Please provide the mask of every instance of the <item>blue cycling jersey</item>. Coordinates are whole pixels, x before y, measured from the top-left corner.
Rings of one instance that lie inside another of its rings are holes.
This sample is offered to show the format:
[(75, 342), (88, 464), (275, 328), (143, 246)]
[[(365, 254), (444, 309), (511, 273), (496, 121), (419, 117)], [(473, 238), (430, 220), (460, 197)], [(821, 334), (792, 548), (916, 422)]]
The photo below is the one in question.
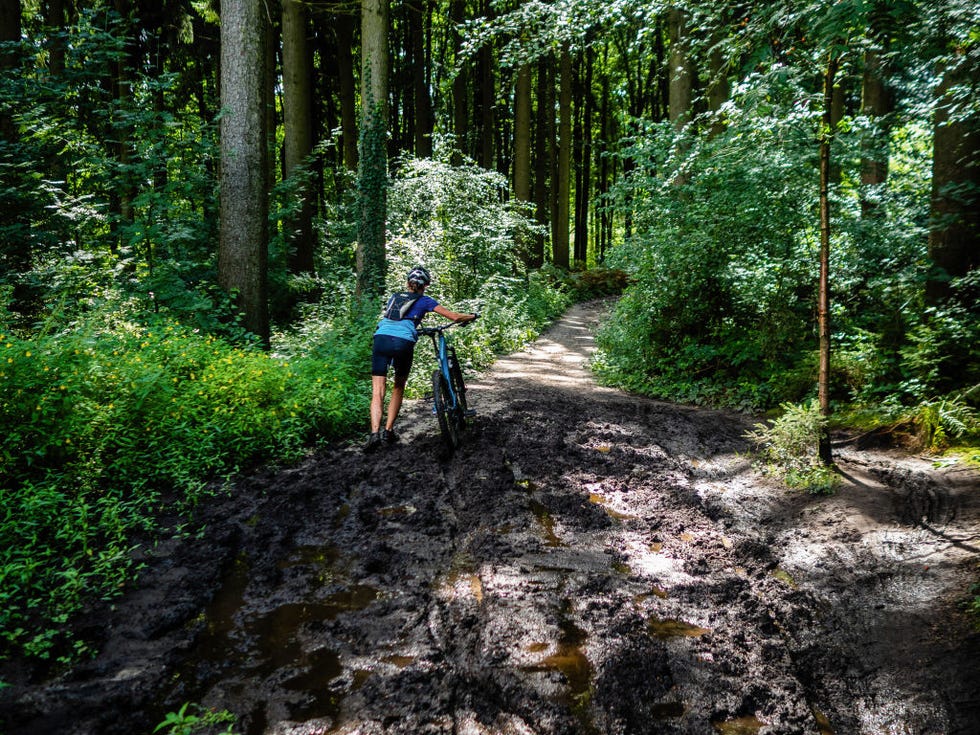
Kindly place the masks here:
[(374, 334), (396, 337), (413, 342), (417, 342), (418, 336), (417, 327), (425, 315), (434, 310), (439, 303), (430, 297), (423, 294), (413, 305), (404, 318), (397, 320), (382, 318)]

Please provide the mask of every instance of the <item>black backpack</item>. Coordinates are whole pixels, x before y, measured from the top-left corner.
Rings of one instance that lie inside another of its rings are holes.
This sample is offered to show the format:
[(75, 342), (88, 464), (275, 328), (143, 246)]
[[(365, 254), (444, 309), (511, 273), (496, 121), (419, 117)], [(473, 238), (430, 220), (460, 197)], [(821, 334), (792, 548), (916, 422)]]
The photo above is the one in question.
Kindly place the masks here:
[(392, 295), (389, 299), (383, 313), (383, 317), (390, 320), (398, 321), (404, 318), (416, 301), (420, 298), (422, 294), (407, 292), (400, 292)]

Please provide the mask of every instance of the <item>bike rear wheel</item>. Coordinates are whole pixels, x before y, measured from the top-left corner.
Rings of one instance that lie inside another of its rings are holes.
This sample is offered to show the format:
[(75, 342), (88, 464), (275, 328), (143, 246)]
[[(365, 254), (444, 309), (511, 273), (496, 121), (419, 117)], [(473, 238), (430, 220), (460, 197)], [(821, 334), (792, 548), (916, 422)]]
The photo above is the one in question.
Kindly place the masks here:
[(461, 425), (461, 418), (462, 412), (457, 408), (452, 408), (452, 397), (449, 385), (440, 371), (435, 370), (432, 377), (433, 399), (441, 434), (446, 445), (451, 451), (459, 446)]

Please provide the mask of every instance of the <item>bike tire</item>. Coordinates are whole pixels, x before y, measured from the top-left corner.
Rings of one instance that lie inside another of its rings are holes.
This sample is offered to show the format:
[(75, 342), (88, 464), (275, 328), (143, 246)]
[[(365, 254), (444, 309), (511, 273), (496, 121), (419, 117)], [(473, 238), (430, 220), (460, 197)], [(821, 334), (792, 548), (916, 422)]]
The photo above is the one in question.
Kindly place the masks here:
[(467, 410), (466, 391), (465, 385), (462, 374), (461, 368), (454, 349), (450, 347), (447, 352), (449, 367), (449, 374), (452, 388), (457, 398), (457, 403), (459, 408), (460, 420), (461, 425), (465, 424), (465, 418)]
[(458, 447), (460, 439), (460, 426), (459, 417), (462, 413), (456, 409), (451, 408), (451, 397), (450, 388), (441, 372), (437, 369), (432, 375), (433, 400), (441, 433), (445, 444), (450, 451)]

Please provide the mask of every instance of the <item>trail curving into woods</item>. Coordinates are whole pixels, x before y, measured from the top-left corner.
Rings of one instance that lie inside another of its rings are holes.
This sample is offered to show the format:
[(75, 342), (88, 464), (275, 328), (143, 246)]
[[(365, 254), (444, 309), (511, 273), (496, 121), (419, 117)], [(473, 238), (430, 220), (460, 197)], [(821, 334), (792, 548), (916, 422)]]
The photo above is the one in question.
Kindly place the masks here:
[(30, 669), (14, 670), (0, 702), (8, 734), (146, 733), (186, 701), (233, 712), (241, 733), (633, 735), (648, 733), (980, 733), (980, 637), (959, 607), (980, 562), (980, 495), (977, 474), (952, 467), (937, 469), (926, 459), (843, 444), (836, 449), (848, 484), (834, 497), (801, 496), (759, 475), (746, 457), (749, 417), (648, 400), (596, 385), (588, 370), (593, 331), (607, 304), (578, 304), (526, 351), (500, 359), (489, 373), (470, 379), (469, 403), (479, 411), (454, 457), (445, 457), (428, 403), (406, 404), (403, 443), (367, 457), (354, 444), (318, 454), (297, 466), (251, 476), (200, 510), (201, 533), (145, 551), (146, 573), (120, 601), (89, 611), (80, 628), (102, 646), (98, 657), (57, 678), (34, 681)]

